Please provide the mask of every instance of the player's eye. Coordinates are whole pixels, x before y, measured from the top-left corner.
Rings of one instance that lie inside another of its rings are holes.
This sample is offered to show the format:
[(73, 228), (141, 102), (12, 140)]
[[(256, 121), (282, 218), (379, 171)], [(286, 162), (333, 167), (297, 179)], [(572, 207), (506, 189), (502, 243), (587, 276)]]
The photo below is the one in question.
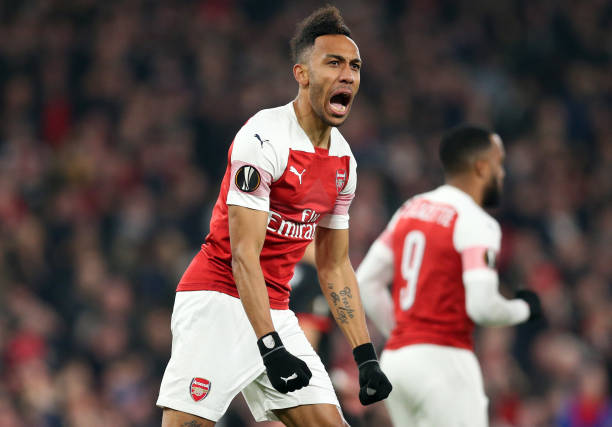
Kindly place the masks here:
[(351, 65), (352, 69), (356, 71), (359, 71), (361, 69), (361, 65), (356, 63), (355, 63)]
[(335, 65), (333, 66), (339, 65), (339, 61), (337, 60), (333, 60), (329, 61), (330, 66), (331, 65)]

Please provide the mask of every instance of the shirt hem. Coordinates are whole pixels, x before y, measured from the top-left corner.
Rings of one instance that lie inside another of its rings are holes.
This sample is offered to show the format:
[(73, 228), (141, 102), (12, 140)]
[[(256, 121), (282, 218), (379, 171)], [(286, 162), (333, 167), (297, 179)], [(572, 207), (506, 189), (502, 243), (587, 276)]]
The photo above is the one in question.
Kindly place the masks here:
[(385, 347), (385, 349), (394, 350), (411, 345), (418, 344), (430, 344), (463, 349), (474, 351), (473, 345), (471, 342), (451, 341), (447, 339), (442, 338), (426, 337), (427, 338), (419, 337), (412, 337), (410, 338), (404, 338), (400, 340), (394, 341), (389, 341)]
[[(203, 291), (213, 291), (220, 292), (238, 299), (240, 299), (239, 293), (236, 288), (231, 288), (225, 285), (215, 284), (192, 283), (188, 283), (180, 282), (175, 292)], [(275, 300), (269, 299), (270, 307), (271, 309), (280, 310), (285, 310), (289, 309), (289, 301), (284, 302), (280, 302)]]

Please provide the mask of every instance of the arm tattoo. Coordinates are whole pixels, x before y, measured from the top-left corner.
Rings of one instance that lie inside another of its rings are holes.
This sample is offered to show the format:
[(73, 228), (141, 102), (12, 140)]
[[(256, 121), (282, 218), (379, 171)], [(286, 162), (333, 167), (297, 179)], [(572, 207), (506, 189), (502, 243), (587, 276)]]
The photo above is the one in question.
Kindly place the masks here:
[(182, 424), (181, 427), (201, 427), (202, 425), (202, 423), (198, 421), (194, 420), (190, 421), (187, 421)]
[[(344, 324), (349, 322), (347, 320), (354, 318), (354, 313), (355, 309), (351, 305), (352, 293), (349, 287), (345, 287), (345, 288), (339, 291), (339, 296), (337, 292), (332, 292), (329, 294), (336, 309), (336, 317), (339, 322)], [(333, 284), (328, 284), (328, 289), (333, 289)], [(338, 306), (340, 302), (342, 305)]]
[(340, 298), (336, 292), (331, 292), (330, 297), (332, 298), (334, 306), (337, 306), (339, 301), (340, 301)]
[(352, 298), (352, 296), (351, 291), (349, 287), (345, 287), (344, 289), (340, 291), (340, 296), (341, 294), (344, 298), (343, 299), (343, 302), (345, 298)]

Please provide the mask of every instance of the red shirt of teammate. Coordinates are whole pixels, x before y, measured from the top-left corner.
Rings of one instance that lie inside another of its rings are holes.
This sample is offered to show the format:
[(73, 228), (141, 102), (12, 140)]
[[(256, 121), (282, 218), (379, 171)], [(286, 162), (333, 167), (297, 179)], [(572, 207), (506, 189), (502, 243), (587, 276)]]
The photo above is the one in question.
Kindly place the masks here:
[[(463, 127), (450, 132), (442, 141), (440, 155), (445, 171), (447, 184), (427, 193), (414, 196), (400, 207), (383, 233), (372, 246), (357, 273), (366, 311), (382, 332), (389, 336), (381, 362), (397, 391), (388, 398), (387, 405), (395, 425), (486, 427), (487, 423), (486, 399), (479, 367), (473, 352), (472, 334), (475, 323), (488, 326), (512, 325), (537, 316), (540, 310), (537, 296), (529, 291), (518, 291), (517, 299), (507, 300), (499, 294), (495, 259), (500, 249), (501, 231), (497, 222), (482, 208), (495, 205), (500, 197), (504, 173), (503, 167), (504, 149), (499, 136), (481, 128)], [(391, 293), (386, 287), (392, 282)]]

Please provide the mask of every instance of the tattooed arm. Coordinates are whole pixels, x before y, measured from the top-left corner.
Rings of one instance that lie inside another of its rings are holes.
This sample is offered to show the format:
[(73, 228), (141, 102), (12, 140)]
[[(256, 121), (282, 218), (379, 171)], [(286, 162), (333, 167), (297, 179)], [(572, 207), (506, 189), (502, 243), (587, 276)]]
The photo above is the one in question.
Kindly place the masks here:
[(349, 229), (330, 229), (319, 226), (316, 231), (315, 246), (315, 259), (322, 291), (325, 296), (336, 321), (353, 348), (370, 341), (358, 287), (354, 271), (348, 256)]
[(330, 229), (319, 226), (316, 231), (315, 244), (315, 258), (322, 291), (326, 298), (336, 320), (353, 349), (353, 355), (359, 370), (359, 399), (362, 404), (367, 405), (385, 399), (392, 390), (392, 385), (380, 368), (374, 347), (370, 340), (355, 274), (348, 256), (348, 247), (349, 233), (348, 229)]

